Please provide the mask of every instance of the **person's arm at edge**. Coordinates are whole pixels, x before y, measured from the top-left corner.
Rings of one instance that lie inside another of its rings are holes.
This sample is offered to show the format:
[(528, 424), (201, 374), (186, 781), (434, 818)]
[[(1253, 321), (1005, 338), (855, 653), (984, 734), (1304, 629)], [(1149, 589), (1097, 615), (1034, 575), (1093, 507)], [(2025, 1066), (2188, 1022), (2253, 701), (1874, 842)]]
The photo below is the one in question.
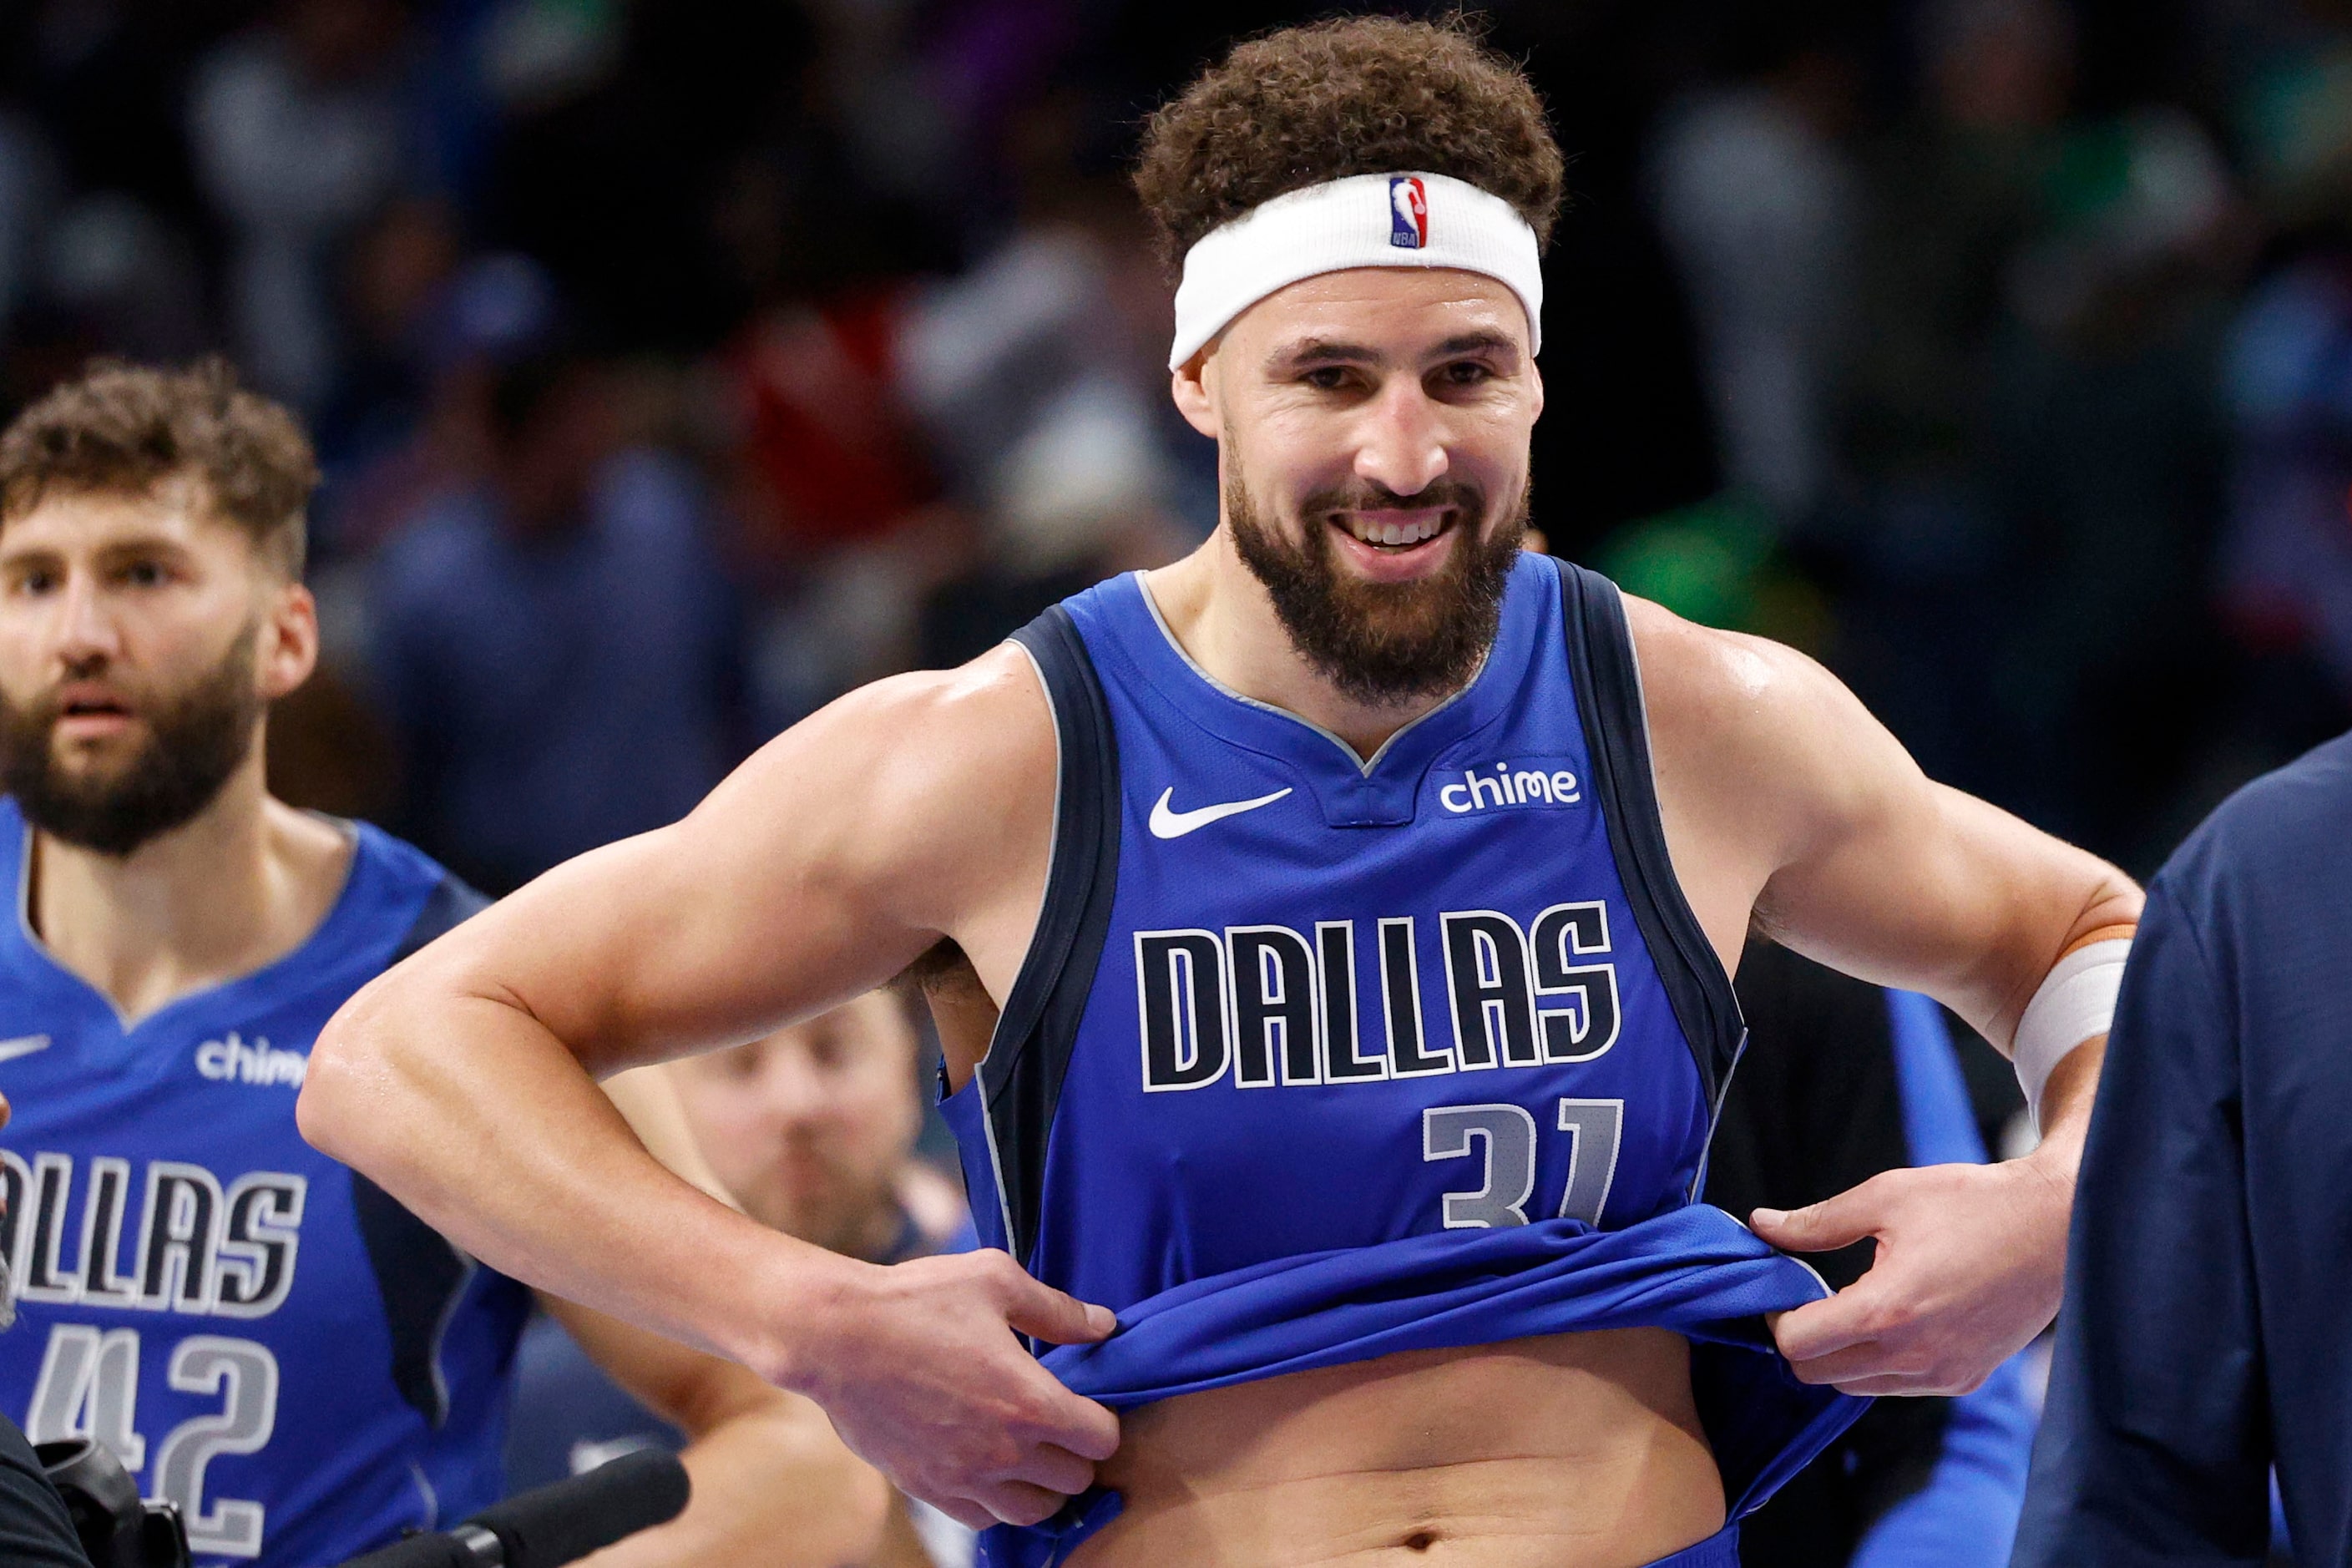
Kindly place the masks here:
[(641, 1143), (666, 1167), (713, 1198), (740, 1211), (741, 1206), (710, 1166), (694, 1135), (677, 1088), (662, 1067), (627, 1069), (603, 1081), (602, 1088), (622, 1114)]
[(697, 1568), (705, 1563), (761, 1562), (777, 1568), (842, 1568), (871, 1559), (879, 1543), (892, 1498), (887, 1481), (843, 1446), (816, 1405), (768, 1385), (750, 1371), (573, 1304), (542, 1295), (541, 1302), (609, 1376), (651, 1409), (686, 1432), (691, 1442), (681, 1457), (692, 1481), (692, 1500), (677, 1520), (635, 1536), (586, 1560), (591, 1568)]
[(2084, 1158), (2051, 1379), (2012, 1568), (2074, 1568), (2074, 1564), (2263, 1563), (2269, 1545), (2267, 1405), (2246, 1216), (2243, 1142), (2234, 1119), (2241, 1073), (2231, 985), (2216, 970), (2191, 920), (2159, 877), (2126, 978)]
[(1002, 1253), (985, 1252), (878, 1269), (772, 1232), (689, 1186), (650, 1156), (590, 1076), (751, 1037), (886, 981), (946, 931), (961, 940), (992, 921), (1034, 922), (1038, 888), (954, 874), (977, 819), (998, 834), (1047, 838), (1053, 735), (1042, 693), (1024, 656), (1003, 649), (956, 672), (897, 679), (850, 695), (769, 744), (682, 822), (571, 861), (471, 920), (364, 987), (319, 1036), (297, 1112), (311, 1142), (367, 1174), (474, 1256), (525, 1282), (745, 1364), (769, 1382), (817, 1398), (849, 1441), (903, 1487), (969, 1524), (1041, 1518), (1086, 1484), (1118, 1439), (1115, 1417), (1065, 1390), (1024, 1352), (1006, 1326), (1062, 1343), (1102, 1337), (1111, 1317), (1038, 1284)]
[[(1700, 627), (1630, 596), (1671, 842), (1678, 836), (1672, 778), (1704, 778), (1716, 832), (1699, 840), (1759, 846), (1761, 879), (1752, 901), (1754, 925), (1774, 940), (1853, 976), (1936, 996), (2005, 1052), (2029, 1001), (2061, 957), (2091, 942), (2130, 934), (2143, 899), (2121, 871), (1984, 802), (1928, 780), (1896, 741), (1832, 675), (1804, 655), (1761, 639)], [(2061, 1292), (2065, 1224), (2104, 1041), (2092, 1036), (2056, 1064), (2042, 1098), (2042, 1144), (2030, 1157), (2000, 1165), (1890, 1172), (1840, 1196), (1786, 1215), (1759, 1210), (1750, 1222), (1766, 1240), (1792, 1250), (1825, 1250), (1876, 1234), (1880, 1261), (1848, 1292), (1783, 1316), (1775, 1328), (1800, 1376), (1861, 1394), (1968, 1392), (2051, 1320)], [(1957, 1293), (1935, 1276), (1937, 1260), (1958, 1257), (1977, 1274), (1991, 1259), (1997, 1274)], [(1936, 1237), (1923, 1233), (1934, 1210), (1966, 1213), (1974, 1234)], [(1719, 948), (1737, 952), (1744, 931), (1708, 931)], [(1888, 1224), (1897, 1210), (1909, 1219), (1910, 1247)], [(1906, 1251), (1929, 1268), (1887, 1267)]]

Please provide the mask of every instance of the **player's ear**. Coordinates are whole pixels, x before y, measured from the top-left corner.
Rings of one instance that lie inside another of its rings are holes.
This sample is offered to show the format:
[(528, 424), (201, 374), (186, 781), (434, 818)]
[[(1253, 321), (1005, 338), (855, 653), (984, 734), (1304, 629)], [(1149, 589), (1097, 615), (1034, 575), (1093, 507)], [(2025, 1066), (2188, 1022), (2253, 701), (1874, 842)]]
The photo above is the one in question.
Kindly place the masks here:
[(1216, 438), (1220, 426), (1208, 381), (1208, 366), (1215, 347), (1213, 343), (1192, 355), (1187, 362), (1171, 373), (1171, 397), (1189, 425), (1204, 436)]
[(316, 602), (310, 590), (299, 582), (284, 582), (271, 589), (256, 650), (256, 679), (262, 700), (274, 703), (300, 687), (314, 671), (318, 660), (320, 634)]
[(1532, 419), (1540, 419), (1545, 405), (1544, 384), (1539, 366), (1535, 362), (1531, 356), (1528, 363), (1528, 368), (1533, 395), (1533, 409)]

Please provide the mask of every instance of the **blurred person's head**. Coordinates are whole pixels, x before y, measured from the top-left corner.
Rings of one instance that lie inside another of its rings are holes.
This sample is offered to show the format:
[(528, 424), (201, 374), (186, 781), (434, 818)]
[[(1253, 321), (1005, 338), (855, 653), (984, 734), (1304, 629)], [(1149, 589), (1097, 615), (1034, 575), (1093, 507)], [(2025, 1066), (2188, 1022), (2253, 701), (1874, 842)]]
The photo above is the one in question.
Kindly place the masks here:
[(423, 330), (457, 267), (462, 244), (455, 215), (443, 201), (405, 196), (387, 204), (355, 235), (345, 273), (347, 298), (354, 324), (370, 342), (383, 348), (407, 342), (417, 350), (426, 349)]
[[(1391, 704), (1462, 684), (1486, 653), (1526, 524), (1530, 432), (1543, 404), (1532, 302), (1488, 271), (1412, 263), (1439, 220), (1433, 216), (1416, 237), (1400, 216), (1380, 259), (1307, 277), (1248, 303), (1173, 372), (1173, 395), (1190, 424), (1219, 441), (1223, 521), (1241, 561), (1265, 588), (1294, 646), (1318, 672), (1360, 701)], [(1547, 237), (1560, 197), (1563, 164), (1540, 101), (1521, 70), (1458, 26), (1360, 17), (1285, 30), (1239, 46), (1150, 120), (1135, 182), (1169, 258), (1193, 266), (1199, 245), (1278, 197), (1358, 176), (1386, 176), (1389, 200), (1422, 201), (1423, 176), (1444, 176), (1477, 188), (1456, 211), (1489, 215), (1533, 256)]]
[(36, 827), (68, 844), (119, 858), (201, 814), (241, 769), (258, 770), (264, 712), (309, 677), (317, 658), (316, 608), (301, 583), (306, 508), (319, 477), (310, 442), (285, 408), (240, 388), (226, 364), (211, 360), (182, 371), (102, 364), (34, 403), (0, 437), (0, 784)]
[(1972, 130), (2035, 130), (2054, 124), (2063, 117), (2071, 88), (2072, 35), (2070, 18), (2055, 0), (1948, 0), (1925, 13), (1924, 51), (1936, 111), (1948, 123)]
[(304, 75), (320, 84), (339, 83), (371, 75), (383, 68), (401, 40), (408, 17), (403, 0), (282, 0), (278, 11), (278, 24)]
[(867, 994), (826, 1014), (744, 1046), (682, 1061), (672, 1070), (697, 1142), (715, 1173), (749, 1215), (767, 1226), (835, 1251), (875, 1259), (886, 1254), (904, 1225), (899, 1184), (921, 1123), (919, 1039), (903, 998), (887, 989)]
[(618, 439), (618, 416), (606, 367), (586, 355), (566, 349), (539, 353), (497, 370), (487, 398), (491, 471), (509, 524), (526, 535), (560, 531), (583, 522), (595, 479)]

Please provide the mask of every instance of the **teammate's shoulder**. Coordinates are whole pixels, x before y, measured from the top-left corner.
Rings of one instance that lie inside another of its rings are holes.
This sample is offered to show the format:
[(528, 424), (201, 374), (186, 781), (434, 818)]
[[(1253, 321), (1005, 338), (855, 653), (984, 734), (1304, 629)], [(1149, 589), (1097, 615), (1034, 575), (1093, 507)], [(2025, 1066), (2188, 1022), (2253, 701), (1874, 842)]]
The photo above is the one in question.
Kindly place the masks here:
[(355, 820), (348, 825), (353, 836), (353, 878), (366, 878), (390, 918), (404, 926), (394, 959), (405, 956), (488, 906), (492, 900), (420, 848), (372, 824)]
[(2265, 901), (2311, 899), (2332, 908), (2352, 869), (2352, 733), (2347, 733), (2242, 786), (2211, 813), (2168, 858), (2158, 877), (2174, 897), (2197, 905), (2216, 898), (2252, 897)]

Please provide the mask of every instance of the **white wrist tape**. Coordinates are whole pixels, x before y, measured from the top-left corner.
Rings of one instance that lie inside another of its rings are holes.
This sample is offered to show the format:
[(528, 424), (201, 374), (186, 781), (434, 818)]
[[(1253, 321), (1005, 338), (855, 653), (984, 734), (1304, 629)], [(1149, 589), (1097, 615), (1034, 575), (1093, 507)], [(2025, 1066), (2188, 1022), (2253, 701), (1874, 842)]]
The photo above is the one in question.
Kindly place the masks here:
[(1468, 183), (1441, 174), (1400, 173), (1356, 175), (1286, 193), (1210, 232), (1188, 250), (1175, 302), (1175, 332), (1168, 367), (1176, 371), (1251, 305), (1292, 283), (1326, 273), (1363, 267), (1456, 268), (1495, 277), (1518, 296), (1529, 321), (1530, 352), (1539, 352), (1542, 286), (1538, 238), (1510, 204)]
[(2037, 1127), (2041, 1126), (2041, 1100), (2049, 1077), (2061, 1059), (2086, 1041), (2110, 1030), (2131, 942), (2119, 937), (2089, 944), (2066, 955), (2050, 971), (2026, 1008), (2015, 1033), (2012, 1063)]

